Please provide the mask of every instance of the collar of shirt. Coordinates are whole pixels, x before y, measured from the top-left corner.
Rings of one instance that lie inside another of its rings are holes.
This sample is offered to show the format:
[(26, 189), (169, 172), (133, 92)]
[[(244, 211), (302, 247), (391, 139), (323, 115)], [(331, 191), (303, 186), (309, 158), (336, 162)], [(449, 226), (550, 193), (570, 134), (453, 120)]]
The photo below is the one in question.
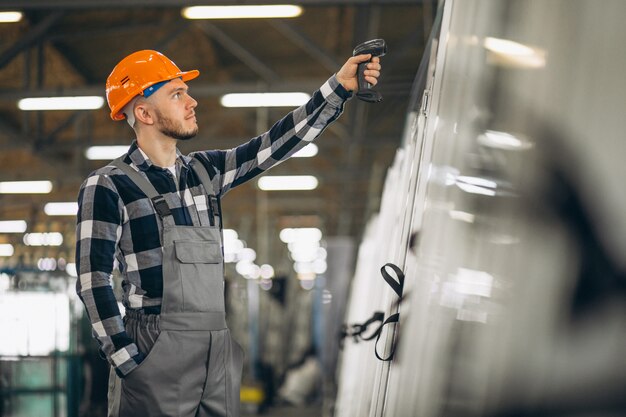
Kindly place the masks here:
[[(128, 151), (128, 157), (133, 164), (141, 171), (146, 171), (154, 165), (152, 162), (139, 148), (136, 140), (133, 141)], [(183, 155), (176, 147), (177, 158), (176, 163), (181, 162), (184, 168), (188, 168), (188, 166), (191, 161), (191, 157)]]

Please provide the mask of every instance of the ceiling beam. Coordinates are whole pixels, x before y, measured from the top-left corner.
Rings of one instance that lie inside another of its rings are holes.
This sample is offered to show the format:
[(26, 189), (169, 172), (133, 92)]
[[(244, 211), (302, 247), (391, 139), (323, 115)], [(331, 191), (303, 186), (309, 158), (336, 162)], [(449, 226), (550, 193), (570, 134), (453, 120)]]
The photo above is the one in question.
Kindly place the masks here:
[(41, 40), (51, 27), (65, 15), (65, 13), (57, 11), (47, 16), (37, 24), (31, 28), (31, 30), (0, 55), (0, 69), (2, 68), (12, 61), (15, 57), (40, 40)]
[[(179, 0), (135, 0), (131, 1), (125, 0), (57, 0), (52, 1), (48, 0), (0, 0), (0, 7), (5, 8), (14, 8), (22, 10), (35, 9), (58, 10), (75, 9), (100, 9), (123, 8), (139, 8), (148, 6), (153, 7), (177, 7), (197, 5), (231, 5), (254, 4), (284, 4), (286, 0), (258, 0), (254, 1), (238, 0), (195, 0), (182, 2)], [(413, 6), (421, 4), (425, 0), (295, 0), (288, 3), (306, 6), (328, 6), (345, 5), (364, 6), (377, 5), (382, 6), (405, 5)]]
[(334, 73), (340, 69), (342, 64), (338, 62), (328, 53), (321, 48), (313, 41), (301, 31), (292, 25), (281, 19), (268, 19), (267, 22), (277, 30), (283, 34), (287, 39), (298, 46), (304, 51), (315, 59), (317, 59), (326, 69), (332, 73)]
[(280, 81), (280, 76), (273, 70), (263, 63), (264, 62), (216, 26), (208, 22), (198, 22), (196, 26), (209, 37), (222, 45), (226, 50), (232, 54), (268, 83), (274, 83)]

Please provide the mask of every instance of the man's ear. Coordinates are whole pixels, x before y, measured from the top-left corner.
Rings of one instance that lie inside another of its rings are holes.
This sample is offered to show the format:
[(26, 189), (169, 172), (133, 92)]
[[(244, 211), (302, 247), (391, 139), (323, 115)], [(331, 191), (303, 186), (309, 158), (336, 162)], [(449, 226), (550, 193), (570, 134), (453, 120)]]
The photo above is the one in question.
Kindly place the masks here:
[(154, 115), (154, 111), (151, 105), (145, 100), (140, 99), (137, 103), (134, 108), (134, 112), (136, 120), (142, 122), (143, 124), (150, 125), (154, 124), (155, 121), (153, 115)]

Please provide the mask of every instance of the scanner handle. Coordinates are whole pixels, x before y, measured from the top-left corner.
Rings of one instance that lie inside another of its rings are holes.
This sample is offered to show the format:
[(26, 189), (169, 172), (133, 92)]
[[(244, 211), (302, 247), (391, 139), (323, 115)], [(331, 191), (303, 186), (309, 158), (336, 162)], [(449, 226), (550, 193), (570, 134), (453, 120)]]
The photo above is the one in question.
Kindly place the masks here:
[[(358, 82), (358, 90), (356, 94), (357, 98), (367, 102), (371, 102), (374, 103), (382, 101), (382, 96), (379, 92), (372, 90), (372, 85), (366, 81), (364, 72), (368, 63), (371, 62), (371, 58), (369, 61), (358, 64), (357, 74)], [(379, 57), (385, 55), (387, 51), (386, 42), (382, 39), (373, 39), (357, 46), (353, 51), (353, 55), (370, 54), (374, 57)]]

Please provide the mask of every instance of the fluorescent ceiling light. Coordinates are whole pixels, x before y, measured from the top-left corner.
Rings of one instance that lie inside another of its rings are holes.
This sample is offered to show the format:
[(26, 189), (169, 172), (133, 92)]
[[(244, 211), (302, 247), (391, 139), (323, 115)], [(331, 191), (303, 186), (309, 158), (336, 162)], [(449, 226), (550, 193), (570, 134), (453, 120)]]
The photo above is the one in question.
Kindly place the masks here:
[(261, 190), (270, 191), (297, 190), (312, 190), (317, 188), (318, 182), (317, 177), (306, 175), (299, 176), (263, 176), (258, 181), (258, 185)]
[(10, 244), (0, 244), (0, 256), (7, 257), (9, 257), (13, 255), (14, 251), (14, 247)]
[(46, 110), (89, 110), (100, 109), (104, 104), (104, 98), (99, 96), (75, 96), (73, 97), (45, 97), (25, 98), (18, 101), (18, 108), (25, 111)]
[(182, 8), (182, 16), (188, 19), (231, 19), (254, 18), (290, 18), (299, 16), (302, 12), (302, 7), (294, 5), (255, 5), (245, 6), (197, 6)]
[(85, 151), (85, 155), (87, 159), (92, 160), (112, 160), (124, 154), (128, 151), (129, 145), (120, 145), (118, 146), (94, 146), (90, 147)]
[(289, 93), (233, 93), (222, 96), (220, 103), (225, 107), (290, 107), (299, 106), (307, 102), (310, 98), (309, 94), (301, 92), (291, 92)]
[(75, 216), (78, 211), (78, 202), (51, 202), (44, 205), (44, 211), (47, 215), (52, 216)]
[(318, 154), (318, 148), (316, 144), (310, 143), (303, 148), (296, 152), (293, 156), (294, 157), (312, 157)]
[(25, 234), (23, 239), (24, 243), (28, 246), (60, 246), (63, 242), (63, 237), (61, 233), (55, 232), (50, 233), (31, 233)]
[(22, 21), (20, 20), (24, 17), (23, 16), (22, 12), (16, 11), (6, 11), (4, 12), (0, 12), (0, 23), (12, 23)]
[(23, 233), (27, 230), (27, 225), (26, 221), (22, 220), (15, 220), (11, 221), (0, 221), (0, 233)]
[(46, 194), (51, 192), (52, 188), (52, 183), (49, 181), (11, 181), (7, 182), (0, 182), (0, 194)]

